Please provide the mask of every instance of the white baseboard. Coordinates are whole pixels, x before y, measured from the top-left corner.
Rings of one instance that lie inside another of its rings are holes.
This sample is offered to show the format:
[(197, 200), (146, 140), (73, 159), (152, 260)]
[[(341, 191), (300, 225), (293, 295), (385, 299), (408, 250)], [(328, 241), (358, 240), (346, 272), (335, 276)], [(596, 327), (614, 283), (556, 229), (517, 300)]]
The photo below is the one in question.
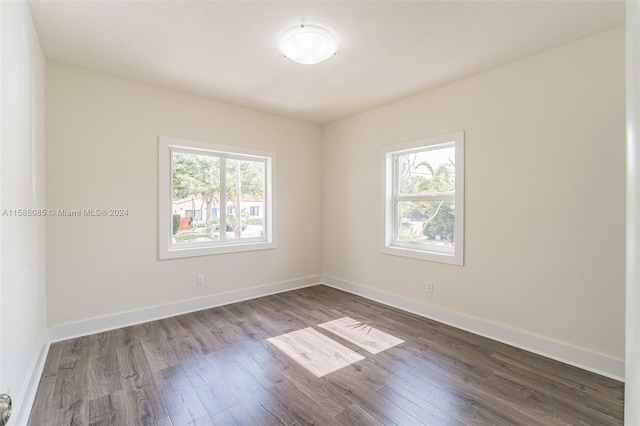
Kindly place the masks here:
[(49, 339), (43, 352), (40, 368), (35, 382), (36, 389), (48, 348), (49, 341), (54, 342), (101, 332), (209, 308), (315, 285), (322, 283), (328, 286), (348, 292), (470, 332), (596, 373), (624, 382), (624, 361), (512, 328), (504, 325), (443, 309), (383, 291), (329, 276), (312, 276), (294, 280), (266, 285), (163, 305), (55, 326), (49, 329)]
[(589, 371), (620, 381), (624, 381), (625, 366), (624, 361), (600, 354), (595, 353), (560, 342), (508, 327), (504, 325), (450, 311), (383, 291), (329, 276), (323, 276), (322, 281), (325, 285), (354, 294), (434, 320), (451, 326), (519, 348)]
[(287, 291), (320, 284), (321, 276), (312, 276), (303, 278), (224, 293), (157, 306), (90, 319), (82, 321), (54, 326), (49, 329), (49, 335), (51, 342), (59, 341), (106, 331), (196, 311)]
[(28, 421), (42, 374), (44, 370), (44, 367), (50, 344), (48, 333), (45, 332), (42, 337), (39, 351), (34, 357), (28, 371), (33, 372), (25, 380), (25, 385), (20, 395), (11, 402), (14, 409), (8, 425), (26, 425)]

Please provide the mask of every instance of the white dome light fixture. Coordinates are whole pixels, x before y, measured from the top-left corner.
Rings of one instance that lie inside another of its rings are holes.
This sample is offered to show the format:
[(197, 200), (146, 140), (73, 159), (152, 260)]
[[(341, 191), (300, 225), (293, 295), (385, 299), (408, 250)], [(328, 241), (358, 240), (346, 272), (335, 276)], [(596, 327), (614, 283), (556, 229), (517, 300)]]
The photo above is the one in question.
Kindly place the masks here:
[(297, 63), (308, 65), (320, 63), (331, 57), (336, 53), (338, 45), (337, 41), (333, 35), (326, 29), (315, 25), (300, 25), (288, 29), (281, 35), (278, 43), (278, 47), (282, 54), (289, 59)]

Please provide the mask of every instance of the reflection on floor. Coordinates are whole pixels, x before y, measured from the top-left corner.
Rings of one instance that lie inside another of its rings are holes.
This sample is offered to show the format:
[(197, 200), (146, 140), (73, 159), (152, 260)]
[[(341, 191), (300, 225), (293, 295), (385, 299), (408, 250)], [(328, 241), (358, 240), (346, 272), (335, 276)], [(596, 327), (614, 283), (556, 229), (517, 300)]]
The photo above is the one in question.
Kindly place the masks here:
[(346, 317), (320, 324), (319, 327), (329, 331), (346, 340), (360, 347), (373, 354), (376, 354), (404, 342), (404, 341), (384, 332), (374, 328), (361, 322), (347, 317)]
[[(323, 334), (311, 327), (267, 339), (271, 343), (317, 377), (321, 377), (338, 370), (353, 363), (364, 359), (364, 357)], [(346, 317), (320, 324), (318, 326), (366, 350), (372, 354), (376, 354), (404, 342), (404, 341), (356, 320)]]
[(283, 352), (308, 370), (317, 377), (321, 377), (356, 362), (364, 359), (364, 357), (339, 343), (327, 337), (313, 328), (309, 327), (304, 329), (281, 335), (277, 337), (266, 339)]

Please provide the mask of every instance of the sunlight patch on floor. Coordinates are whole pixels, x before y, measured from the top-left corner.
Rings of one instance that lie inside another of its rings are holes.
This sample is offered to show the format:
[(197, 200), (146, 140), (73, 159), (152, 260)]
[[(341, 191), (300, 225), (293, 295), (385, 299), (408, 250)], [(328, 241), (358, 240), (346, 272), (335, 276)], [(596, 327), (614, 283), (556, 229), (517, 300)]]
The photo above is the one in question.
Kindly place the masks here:
[(271, 343), (317, 377), (321, 377), (365, 358), (356, 352), (333, 340), (313, 328), (309, 327), (304, 329), (267, 339)]
[(355, 320), (348, 317), (345, 317), (317, 325), (320, 327), (331, 332), (344, 339), (360, 347), (373, 354), (376, 354), (404, 342), (404, 341), (384, 332)]

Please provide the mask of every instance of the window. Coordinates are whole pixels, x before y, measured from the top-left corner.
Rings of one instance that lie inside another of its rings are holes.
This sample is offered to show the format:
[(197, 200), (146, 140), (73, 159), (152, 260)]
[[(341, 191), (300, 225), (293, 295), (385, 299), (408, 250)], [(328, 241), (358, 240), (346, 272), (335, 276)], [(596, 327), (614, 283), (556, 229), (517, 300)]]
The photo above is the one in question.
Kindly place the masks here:
[(202, 211), (200, 210), (186, 210), (185, 213), (185, 217), (190, 217), (195, 219), (196, 220), (202, 220)]
[(261, 214), (259, 213), (260, 209), (259, 206), (251, 206), (249, 207), (250, 211), (249, 212), (250, 216), (258, 216)]
[(463, 265), (464, 133), (460, 133), (419, 140), (404, 144), (387, 147), (383, 150), (382, 158), (385, 181), (384, 186), (383, 207), (384, 227), (382, 253), (391, 254), (459, 265)]
[[(159, 258), (165, 259), (275, 248), (274, 191), (273, 179), (275, 167), (275, 153), (166, 137), (159, 137)], [(258, 217), (250, 217), (254, 207), (260, 209), (265, 213)]]

